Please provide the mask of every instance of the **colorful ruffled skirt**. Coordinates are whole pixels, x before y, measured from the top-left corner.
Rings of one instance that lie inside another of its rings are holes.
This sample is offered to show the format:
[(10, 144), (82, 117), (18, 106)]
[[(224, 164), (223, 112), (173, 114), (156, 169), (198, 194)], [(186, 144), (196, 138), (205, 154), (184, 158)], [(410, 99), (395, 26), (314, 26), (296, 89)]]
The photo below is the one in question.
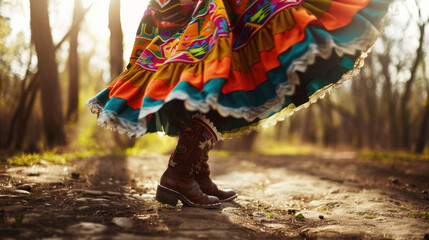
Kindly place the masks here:
[(188, 122), (196, 112), (219, 119), (218, 130), (224, 138), (272, 125), (311, 103), (356, 74), (361, 67), (368, 51), (379, 35), (380, 22), (387, 10), (391, 0), (201, 0), (194, 2), (188, 0), (152, 0), (144, 14), (138, 29), (134, 47), (127, 69), (105, 89), (87, 103), (93, 112), (98, 114), (98, 124), (138, 138), (148, 132), (163, 132), (169, 135), (177, 135), (184, 123)]

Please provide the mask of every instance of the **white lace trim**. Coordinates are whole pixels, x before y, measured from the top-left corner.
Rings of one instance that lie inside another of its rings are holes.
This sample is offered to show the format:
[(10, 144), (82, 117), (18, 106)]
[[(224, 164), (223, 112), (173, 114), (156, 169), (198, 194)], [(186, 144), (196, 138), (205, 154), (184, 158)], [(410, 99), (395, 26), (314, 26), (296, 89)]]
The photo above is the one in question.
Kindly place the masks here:
[[(139, 123), (131, 122), (117, 117), (116, 113), (103, 111), (103, 107), (99, 101), (95, 98), (88, 100), (87, 105), (91, 106), (91, 111), (98, 114), (98, 124), (103, 127), (117, 131), (121, 133), (127, 133), (131, 137), (139, 137), (143, 135), (147, 132), (147, 128), (146, 117), (150, 114), (154, 113), (160, 110), (162, 106), (175, 99), (184, 101), (185, 108), (190, 111), (195, 111), (203, 113), (207, 113), (211, 108), (217, 110), (221, 116), (225, 117), (230, 116), (237, 118), (244, 118), (246, 121), (251, 122), (258, 118), (263, 119), (257, 123), (231, 131), (220, 133), (223, 138), (230, 138), (234, 136), (248, 134), (253, 131), (262, 129), (274, 125), (278, 121), (282, 121), (300, 109), (305, 108), (319, 99), (324, 97), (326, 92), (329, 92), (354, 76), (358, 74), (360, 69), (363, 65), (363, 61), (369, 51), (363, 52), (355, 64), (354, 69), (344, 74), (340, 80), (335, 84), (331, 84), (317, 91), (309, 97), (310, 101), (298, 107), (296, 107), (292, 104), (282, 110), (285, 100), (285, 96), (293, 95), (295, 88), (299, 83), (299, 78), (295, 72), (298, 71), (305, 72), (310, 65), (314, 64), (317, 57), (328, 59), (332, 54), (334, 50), (339, 57), (348, 54), (353, 54), (357, 51), (361, 51), (372, 46), (379, 34), (378, 30), (373, 26), (369, 26), (369, 30), (361, 38), (357, 39), (350, 44), (337, 44), (332, 38), (328, 38), (326, 44), (322, 46), (315, 44), (309, 46), (310, 50), (303, 56), (295, 61), (287, 71), (289, 81), (278, 85), (276, 92), (276, 97), (268, 101), (264, 105), (254, 108), (243, 107), (241, 108), (230, 108), (223, 106), (218, 103), (218, 95), (214, 94), (208, 95), (204, 101), (193, 101), (186, 92), (180, 91), (171, 92), (167, 97), (163, 105), (142, 109), (139, 114)], [(278, 112), (267, 119), (266, 118), (271, 112)]]
[(202, 121), (215, 133), (218, 142), (222, 140), (222, 138), (216, 127), (214, 126), (213, 122), (212, 122), (205, 116), (199, 113), (197, 113), (193, 115), (192, 118), (196, 118)]
[(128, 137), (139, 137), (143, 135), (147, 132), (147, 127), (146, 119), (142, 119), (139, 123), (135, 123), (122, 118), (119, 118), (115, 112), (108, 111), (104, 111), (103, 108), (104, 107), (96, 97), (95, 97), (87, 101), (86, 105), (91, 107), (91, 113), (97, 114), (97, 121), (98, 125), (109, 130), (116, 131), (121, 134), (127, 133)]
[(338, 88), (343, 83), (357, 75), (360, 71), (364, 64), (364, 59), (366, 58), (372, 47), (369, 50), (362, 52), (360, 56), (356, 62), (354, 68), (343, 75), (340, 80), (333, 84), (328, 85), (318, 90), (313, 94), (309, 97), (309, 101), (297, 107), (293, 104), (274, 114), (270, 117), (262, 120), (258, 122), (232, 131), (228, 131), (222, 132), (223, 139), (227, 139), (244, 135), (247, 135), (255, 131), (259, 131), (263, 129), (268, 128), (274, 125), (280, 121), (284, 121), (288, 117), (292, 116), (296, 112), (304, 108), (308, 108), (312, 104), (318, 101), (318, 99), (323, 99), (327, 93), (329, 94), (332, 90)]

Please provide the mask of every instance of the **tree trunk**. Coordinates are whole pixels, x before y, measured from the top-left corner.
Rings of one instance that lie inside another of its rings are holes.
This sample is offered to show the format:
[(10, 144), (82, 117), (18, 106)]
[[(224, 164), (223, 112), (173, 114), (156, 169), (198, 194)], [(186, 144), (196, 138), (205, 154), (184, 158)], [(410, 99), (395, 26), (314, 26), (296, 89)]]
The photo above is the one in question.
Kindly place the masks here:
[[(378, 58), (380, 63), (382, 67), (382, 73), (385, 78), (383, 85), (382, 95), (380, 104), (384, 106), (385, 116), (388, 120), (388, 141), (384, 143), (384, 147), (388, 147), (392, 149), (397, 149), (401, 143), (398, 141), (400, 138), (400, 134), (398, 130), (399, 128), (398, 124), (397, 103), (396, 95), (393, 90), (391, 76), (389, 70), (389, 66), (392, 62), (389, 53), (384, 54), (386, 55), (379, 55)], [(386, 41), (385, 39), (385, 44), (390, 44)], [(392, 46), (388, 45), (387, 49)]]
[[(109, 8), (109, 27), (111, 35), (110, 36), (110, 54), (111, 80), (114, 80), (124, 70), (123, 57), (123, 34), (121, 25), (120, 14), (120, 0), (111, 0)], [(130, 139), (126, 135), (122, 135), (115, 133), (114, 136), (114, 140), (118, 146), (122, 148), (131, 147), (135, 144), (135, 138)]]
[(426, 25), (425, 23), (420, 25), (419, 26), (420, 31), (419, 46), (417, 50), (417, 55), (410, 70), (411, 75), (409, 79), (406, 83), (405, 91), (402, 98), (401, 105), (401, 114), (402, 136), (402, 145), (406, 150), (410, 150), (411, 144), (410, 145), (409, 129), (410, 125), (409, 124), (409, 119), (408, 102), (411, 95), (411, 88), (415, 80), (417, 73), (417, 69), (423, 57), (423, 48)]
[(322, 140), (324, 145), (328, 147), (335, 147), (337, 142), (336, 137), (337, 139), (336, 130), (333, 120), (333, 113), (332, 108), (330, 103), (329, 105), (330, 100), (325, 98), (324, 101), (319, 104), (322, 110), (323, 134)]
[(422, 154), (424, 150), (426, 143), (427, 137), (427, 133), (429, 122), (429, 98), (426, 104), (425, 111), (422, 121), (419, 133), (419, 136), (415, 151), (415, 153), (420, 154)]
[(120, 18), (120, 0), (111, 0), (109, 10), (109, 27), (111, 35), (110, 36), (110, 55), (111, 77), (112, 80), (116, 78), (123, 70), (123, 36)]
[(285, 122), (284, 121), (280, 121), (282, 122), (278, 122), (275, 126), (274, 125), (275, 131), (274, 137), (276, 141), (281, 141), (283, 136), (284, 126)]
[(16, 130), (16, 143), (15, 148), (18, 150), (22, 150), (24, 145), (24, 140), (26, 136), (26, 132), (28, 125), (28, 121), (30, 118), (37, 95), (39, 91), (39, 87), (38, 86), (39, 82), (37, 79), (38, 75), (36, 75), (35, 78), (35, 84), (31, 89), (30, 87), (28, 92), (29, 96), (29, 100), (25, 106), (24, 111), (21, 118), (20, 118), (18, 123), (18, 127)]
[(57, 64), (55, 60), (55, 51), (50, 28), (47, 0), (31, 0), (30, 2), (31, 24), (32, 36), (35, 45), (38, 58), (38, 71), (40, 75), (41, 100), (45, 134), (47, 146), (51, 148), (58, 145), (66, 145), (66, 140), (64, 132), (64, 122), (62, 114), (62, 107), (61, 92), (58, 73)]
[(379, 129), (377, 126), (378, 122), (377, 119), (379, 119), (378, 112), (378, 103), (376, 93), (376, 89), (377, 87), (376, 82), (376, 78), (374, 75), (374, 70), (373, 68), (374, 64), (373, 60), (373, 56), (367, 57), (366, 73), (363, 77), (365, 78), (365, 93), (366, 107), (367, 113), (368, 118), (366, 130), (367, 134), (366, 133), (367, 139), (367, 146), (371, 149), (375, 149), (378, 144), (377, 137), (380, 133), (379, 134)]
[(68, 95), (68, 99), (67, 122), (76, 122), (78, 119), (79, 93), (79, 75), (78, 52), (77, 50), (78, 46), (78, 36), (80, 28), (80, 18), (83, 9), (81, 4), (81, 0), (74, 0), (74, 8), (72, 28), (71, 27), (69, 43), (70, 41), (69, 58), (69, 63), (68, 61), (69, 69), (69, 78)]
[(310, 143), (315, 141), (314, 133), (313, 129), (315, 122), (313, 118), (312, 108), (308, 108), (304, 110), (306, 111), (304, 118), (306, 118), (303, 120), (304, 122), (301, 129), (301, 141), (304, 143)]

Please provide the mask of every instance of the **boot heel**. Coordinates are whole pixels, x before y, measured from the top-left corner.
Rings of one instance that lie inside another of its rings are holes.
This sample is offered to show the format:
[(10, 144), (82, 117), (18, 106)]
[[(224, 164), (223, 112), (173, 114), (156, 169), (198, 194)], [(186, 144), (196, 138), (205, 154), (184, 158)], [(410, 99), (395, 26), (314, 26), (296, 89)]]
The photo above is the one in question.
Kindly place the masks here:
[(176, 206), (178, 202), (178, 196), (174, 193), (163, 187), (159, 185), (158, 184), (156, 196), (156, 200), (162, 203), (171, 205), (172, 206)]

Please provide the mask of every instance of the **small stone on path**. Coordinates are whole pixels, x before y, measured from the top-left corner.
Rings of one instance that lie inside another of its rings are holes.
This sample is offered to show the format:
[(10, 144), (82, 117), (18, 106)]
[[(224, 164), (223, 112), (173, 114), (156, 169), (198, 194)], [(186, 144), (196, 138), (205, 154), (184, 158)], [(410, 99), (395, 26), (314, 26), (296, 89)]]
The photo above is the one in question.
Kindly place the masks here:
[(82, 206), (76, 209), (79, 211), (82, 211), (90, 209), (90, 207), (88, 206)]
[(117, 217), (112, 219), (112, 223), (116, 224), (116, 225), (125, 229), (129, 229), (132, 228), (133, 224), (132, 222), (129, 218), (121, 217)]
[(285, 229), (286, 225), (285, 227), (285, 224), (275, 223), (265, 223), (264, 226), (274, 229), (278, 230), (281, 229)]
[(24, 195), (28, 195), (31, 193), (29, 191), (23, 190), (15, 190), (14, 193), (22, 194)]
[(83, 190), (82, 193), (85, 194), (90, 195), (94, 195), (98, 196), (103, 195), (103, 192), (102, 191), (92, 190)]
[(107, 191), (106, 194), (110, 196), (122, 196), (123, 194), (119, 192), (117, 192)]
[(67, 229), (67, 233), (75, 235), (85, 235), (96, 234), (101, 233), (107, 230), (107, 227), (104, 225), (96, 223), (86, 222), (82, 222), (68, 227)]
[(78, 198), (74, 201), (77, 203), (86, 203), (87, 201), (87, 199), (85, 198)]
[(27, 184), (25, 184), (17, 186), (17, 189), (20, 190), (24, 190), (30, 192), (32, 191), (32, 189), (31, 185)]
[(109, 201), (108, 199), (100, 198), (89, 198), (86, 200), (92, 201), (90, 202), (95, 202), (102, 203), (109, 202)]
[(155, 195), (149, 194), (134, 194), (133, 193), (132, 198), (146, 200), (150, 200), (155, 198)]
[(15, 195), (0, 195), (0, 199), (3, 198), (21, 198), (21, 196)]

